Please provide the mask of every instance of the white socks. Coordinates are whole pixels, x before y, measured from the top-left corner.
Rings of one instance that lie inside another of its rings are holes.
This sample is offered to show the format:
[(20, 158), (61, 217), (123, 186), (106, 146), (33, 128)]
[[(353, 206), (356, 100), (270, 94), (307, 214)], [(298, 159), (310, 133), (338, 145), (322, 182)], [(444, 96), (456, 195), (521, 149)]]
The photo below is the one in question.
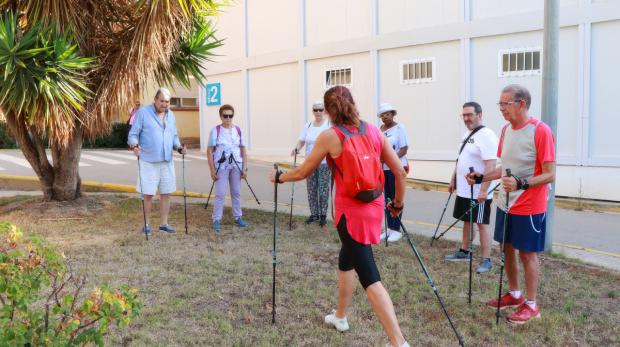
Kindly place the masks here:
[(517, 299), (521, 297), (521, 291), (519, 290), (515, 291), (510, 291), (510, 293), (513, 297), (513, 298)]
[(526, 300), (526, 304), (533, 310), (535, 310), (537, 306), (536, 303), (536, 301), (528, 300)]

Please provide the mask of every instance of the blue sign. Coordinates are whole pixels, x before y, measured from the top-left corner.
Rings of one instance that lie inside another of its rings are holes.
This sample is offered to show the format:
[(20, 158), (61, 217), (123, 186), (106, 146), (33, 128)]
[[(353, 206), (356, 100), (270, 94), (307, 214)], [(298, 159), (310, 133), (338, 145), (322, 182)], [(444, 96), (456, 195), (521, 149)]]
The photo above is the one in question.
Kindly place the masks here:
[(221, 88), (220, 83), (212, 83), (206, 85), (207, 97), (206, 96), (207, 102), (207, 106), (216, 106), (221, 105)]

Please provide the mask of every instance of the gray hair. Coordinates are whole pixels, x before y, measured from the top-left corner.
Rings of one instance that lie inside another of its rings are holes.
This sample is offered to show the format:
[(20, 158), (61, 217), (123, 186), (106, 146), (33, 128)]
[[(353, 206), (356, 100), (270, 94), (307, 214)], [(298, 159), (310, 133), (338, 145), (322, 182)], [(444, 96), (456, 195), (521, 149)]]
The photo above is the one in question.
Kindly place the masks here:
[(164, 95), (165, 97), (170, 98), (171, 96), (171, 95), (170, 91), (166, 88), (161, 87), (161, 88), (158, 89), (155, 95), (155, 99), (158, 99), (160, 95)]
[(527, 88), (521, 85), (516, 84), (512, 84), (507, 86), (502, 89), (502, 93), (510, 92), (513, 96), (513, 100), (524, 100), (526, 103), (526, 108), (529, 110), (531, 103), (531, 97), (530, 93)]

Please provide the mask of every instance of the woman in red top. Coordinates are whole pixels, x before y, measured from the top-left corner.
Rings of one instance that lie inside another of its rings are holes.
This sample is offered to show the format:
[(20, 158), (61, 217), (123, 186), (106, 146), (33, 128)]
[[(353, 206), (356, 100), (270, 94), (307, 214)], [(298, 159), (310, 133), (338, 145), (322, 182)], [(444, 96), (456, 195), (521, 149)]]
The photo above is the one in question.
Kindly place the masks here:
[[(408, 346), (401, 332), (390, 297), (380, 281), (379, 273), (373, 257), (371, 245), (379, 243), (384, 208), (382, 195), (367, 203), (344, 194), (343, 189), (337, 189), (342, 186), (343, 177), (338, 172), (334, 176), (336, 191), (334, 206), (337, 228), (342, 244), (339, 256), (338, 289), (338, 305), (335, 311), (325, 317), (325, 322), (344, 332), (349, 329), (346, 315), (355, 287), (356, 272), (373, 309), (389, 338), (391, 346)], [(343, 126), (356, 133), (361, 124), (355, 104), (350, 92), (346, 87), (336, 86), (326, 92), (324, 98), (325, 109), (334, 127), (324, 131), (320, 134), (311, 153), (299, 167), (286, 173), (271, 172), (271, 181), (280, 183), (304, 180), (321, 162), (328, 155), (339, 168), (341, 163), (342, 141), (344, 134), (336, 127)], [(406, 174), (396, 154), (385, 138), (374, 125), (366, 123), (366, 134), (374, 144), (376, 151), (396, 176), (396, 192), (394, 201), (388, 208), (393, 216), (397, 216), (403, 205)]]

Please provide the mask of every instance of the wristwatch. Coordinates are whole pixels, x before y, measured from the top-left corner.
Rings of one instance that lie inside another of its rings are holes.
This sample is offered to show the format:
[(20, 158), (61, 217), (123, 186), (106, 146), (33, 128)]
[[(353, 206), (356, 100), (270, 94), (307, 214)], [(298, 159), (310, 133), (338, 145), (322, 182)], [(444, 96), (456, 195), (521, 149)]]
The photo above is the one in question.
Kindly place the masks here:
[(521, 181), (522, 179), (522, 188), (523, 190), (527, 190), (530, 186), (529, 187), (529, 183), (526, 178), (522, 178)]

